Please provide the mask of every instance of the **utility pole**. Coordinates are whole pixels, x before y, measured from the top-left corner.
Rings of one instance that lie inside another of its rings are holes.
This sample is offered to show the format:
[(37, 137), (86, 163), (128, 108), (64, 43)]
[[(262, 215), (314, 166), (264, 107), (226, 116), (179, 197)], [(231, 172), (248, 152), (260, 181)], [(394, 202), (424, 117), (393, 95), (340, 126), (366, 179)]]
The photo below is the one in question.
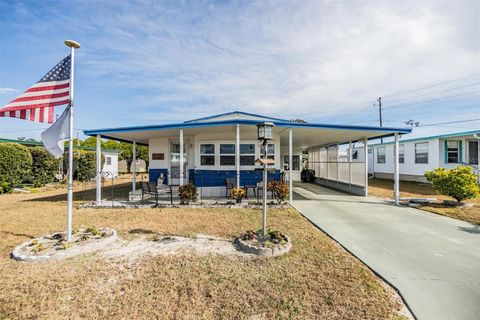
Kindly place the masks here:
[[(382, 114), (382, 99), (380, 96), (377, 100), (379, 109), (379, 123), (380, 127), (383, 127)], [(383, 138), (381, 138), (381, 143), (383, 143)], [(374, 105), (375, 107), (375, 104)]]

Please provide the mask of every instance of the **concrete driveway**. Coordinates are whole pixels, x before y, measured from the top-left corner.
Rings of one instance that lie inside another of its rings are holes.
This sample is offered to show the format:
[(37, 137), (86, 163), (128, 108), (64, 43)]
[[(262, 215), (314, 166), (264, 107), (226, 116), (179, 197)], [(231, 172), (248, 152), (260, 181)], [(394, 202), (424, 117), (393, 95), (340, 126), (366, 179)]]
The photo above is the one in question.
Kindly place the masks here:
[(293, 206), (322, 230), (327, 233), (398, 289), (417, 318), (421, 320), (460, 319), (480, 319), (480, 226), (411, 208), (397, 207), (377, 198), (367, 198), (349, 195), (311, 184), (297, 184), (294, 188), (294, 197)]

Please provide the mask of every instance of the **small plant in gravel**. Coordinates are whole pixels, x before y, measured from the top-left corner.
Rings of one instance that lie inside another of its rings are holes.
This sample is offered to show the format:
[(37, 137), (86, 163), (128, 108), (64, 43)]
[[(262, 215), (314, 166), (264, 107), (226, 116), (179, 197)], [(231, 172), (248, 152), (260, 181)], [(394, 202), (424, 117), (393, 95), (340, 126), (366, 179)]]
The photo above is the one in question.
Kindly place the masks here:
[(61, 250), (66, 250), (70, 248), (71, 246), (71, 244), (67, 242), (62, 242), (59, 248)]
[(32, 250), (35, 254), (36, 253), (43, 251), (45, 248), (42, 242), (38, 242), (34, 247)]
[(238, 188), (233, 188), (230, 192), (230, 196), (238, 202), (242, 201), (241, 200), (245, 195), (246, 194), (244, 189)]
[[(272, 229), (271, 227), (267, 227), (266, 236), (263, 242), (264, 246), (269, 247), (276, 245), (282, 245), (287, 242), (287, 238), (284, 234), (277, 230)], [(260, 243), (263, 237), (261, 228), (256, 231), (252, 230), (248, 230), (243, 236), (243, 240), (258, 241)]]
[(99, 233), (98, 229), (94, 226), (88, 228), (84, 231), (87, 233), (89, 233), (93, 235), (94, 236), (100, 235), (99, 234)]

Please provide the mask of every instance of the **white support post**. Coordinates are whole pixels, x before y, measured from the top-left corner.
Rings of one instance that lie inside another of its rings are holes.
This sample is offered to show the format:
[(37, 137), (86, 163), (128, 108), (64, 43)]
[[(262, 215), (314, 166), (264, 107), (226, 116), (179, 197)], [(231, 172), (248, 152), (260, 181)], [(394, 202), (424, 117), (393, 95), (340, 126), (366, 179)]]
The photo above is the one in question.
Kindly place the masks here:
[(368, 138), (365, 138), (364, 143), (364, 154), (365, 172), (365, 180), (364, 184), (365, 184), (364, 190), (365, 190), (364, 196), (367, 197), (368, 197)]
[(340, 154), (339, 156), (340, 150), (339, 151), (340, 146), (337, 142), (336, 147), (336, 162), (337, 172), (336, 176), (337, 188), (339, 185), (339, 175), (340, 159)]
[(133, 157), (132, 166), (132, 191), (136, 191), (136, 161), (137, 163), (136, 154), (136, 141), (133, 141), (132, 150)]
[(101, 137), (98, 133), (96, 136), (96, 201), (97, 205), (100, 205), (101, 201), (101, 170), (102, 172), (101, 164), (101, 160), (102, 156), (101, 151)]
[(293, 157), (293, 135), (292, 128), (289, 128), (289, 164), (288, 168), (289, 172), (288, 171), (289, 189), (289, 203), (292, 204), (293, 198), (293, 184), (292, 177)]
[(183, 129), (180, 129), (179, 135), (180, 153), (180, 165), (179, 180), (179, 184), (181, 187), (184, 183), (184, 161), (183, 157), (184, 151), (184, 144)]
[(353, 142), (349, 141), (348, 157), (349, 167), (349, 188), (351, 191), (352, 187), (352, 164), (353, 156), (352, 143)]
[(399, 168), (399, 137), (398, 133), (395, 133), (394, 136), (394, 194), (395, 204), (398, 205), (400, 204), (400, 189)]
[(240, 188), (240, 126), (238, 123), (236, 126), (236, 151), (235, 155), (236, 171), (236, 188)]

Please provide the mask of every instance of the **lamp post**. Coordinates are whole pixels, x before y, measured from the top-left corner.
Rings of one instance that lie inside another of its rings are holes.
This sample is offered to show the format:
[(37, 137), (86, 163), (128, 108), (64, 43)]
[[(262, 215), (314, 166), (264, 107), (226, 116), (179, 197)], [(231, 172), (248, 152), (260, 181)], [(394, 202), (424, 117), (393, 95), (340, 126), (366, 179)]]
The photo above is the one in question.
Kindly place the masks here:
[(267, 200), (267, 166), (268, 162), (267, 153), (268, 141), (273, 139), (273, 128), (274, 124), (270, 122), (265, 122), (257, 124), (258, 140), (262, 142), (263, 148), (263, 161), (259, 162), (263, 164), (263, 194), (262, 227), (262, 231), (263, 241), (266, 237), (266, 228), (267, 220), (266, 222)]

